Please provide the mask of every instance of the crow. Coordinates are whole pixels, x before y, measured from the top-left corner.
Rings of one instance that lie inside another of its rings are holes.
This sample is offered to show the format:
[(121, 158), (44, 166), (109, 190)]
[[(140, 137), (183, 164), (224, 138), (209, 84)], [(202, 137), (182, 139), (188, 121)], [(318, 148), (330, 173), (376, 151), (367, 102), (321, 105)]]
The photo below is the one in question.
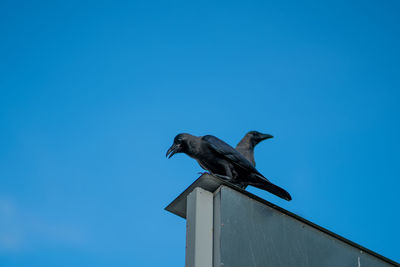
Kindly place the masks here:
[(264, 134), (257, 131), (251, 131), (246, 134), (236, 146), (236, 150), (243, 155), (246, 159), (252, 163), (255, 168), (256, 165), (254, 157), (254, 149), (257, 144), (262, 141), (271, 138), (273, 138), (273, 136), (269, 134)]
[(181, 133), (176, 136), (172, 145), (168, 150), (165, 157), (171, 158), (175, 153), (184, 153), (196, 160), (202, 168), (208, 171), (213, 175), (223, 178), (241, 187), (249, 185), (265, 190), (282, 198), (289, 201), (292, 199), (288, 192), (272, 183), (260, 173), (255, 168), (245, 157), (228, 144), (214, 136), (208, 135), (198, 137), (185, 133)]

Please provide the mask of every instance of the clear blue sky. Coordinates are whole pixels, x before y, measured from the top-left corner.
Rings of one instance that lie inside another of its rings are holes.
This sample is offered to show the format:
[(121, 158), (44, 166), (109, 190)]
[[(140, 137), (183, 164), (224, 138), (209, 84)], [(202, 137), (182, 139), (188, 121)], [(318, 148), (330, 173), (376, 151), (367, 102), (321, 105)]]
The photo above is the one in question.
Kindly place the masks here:
[(202, 170), (195, 161), (182, 154), (167, 161), (165, 153), (177, 133), (188, 132), (196, 135), (213, 134), (233, 145), (250, 129), (273, 134), (277, 138), (263, 142), (256, 150), (258, 170), (291, 193), (293, 201), (288, 203), (262, 191), (249, 189), (254, 193), (366, 247), (400, 262), (399, 242), (400, 132), (399, 122), (400, 108), (400, 5), (398, 1), (160, 1), (0, 1), (0, 266), (184, 266), (185, 221), (162, 209), (190, 184)]

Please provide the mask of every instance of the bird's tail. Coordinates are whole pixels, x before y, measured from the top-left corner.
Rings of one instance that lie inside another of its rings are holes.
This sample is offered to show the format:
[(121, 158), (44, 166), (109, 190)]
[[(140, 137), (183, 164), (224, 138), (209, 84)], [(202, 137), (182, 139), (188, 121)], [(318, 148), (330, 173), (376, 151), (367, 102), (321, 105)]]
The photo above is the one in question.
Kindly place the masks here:
[(275, 185), (269, 181), (263, 180), (264, 181), (256, 182), (251, 182), (248, 184), (261, 189), (265, 190), (275, 195), (288, 201), (289, 201), (292, 199), (290, 194), (287, 191), (280, 187)]

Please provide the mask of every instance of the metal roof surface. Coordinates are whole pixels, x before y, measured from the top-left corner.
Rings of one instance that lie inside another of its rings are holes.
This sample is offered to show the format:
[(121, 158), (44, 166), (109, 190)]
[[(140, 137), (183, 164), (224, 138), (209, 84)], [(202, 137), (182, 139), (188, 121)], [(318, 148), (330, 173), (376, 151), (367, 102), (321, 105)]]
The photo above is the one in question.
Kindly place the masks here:
[(322, 232), (340, 240), (348, 244), (387, 262), (396, 266), (400, 266), (400, 264), (366, 248), (343, 237), (307, 220), (274, 204), (259, 197), (234, 185), (220, 178), (213, 176), (209, 174), (203, 174), (196, 180), (164, 209), (168, 211), (183, 218), (186, 218), (186, 199), (189, 193), (193, 191), (194, 188), (199, 187), (210, 192), (214, 193), (222, 186), (226, 186), (239, 192), (259, 202), (272, 208), (297, 220), (308, 225), (317, 229)]

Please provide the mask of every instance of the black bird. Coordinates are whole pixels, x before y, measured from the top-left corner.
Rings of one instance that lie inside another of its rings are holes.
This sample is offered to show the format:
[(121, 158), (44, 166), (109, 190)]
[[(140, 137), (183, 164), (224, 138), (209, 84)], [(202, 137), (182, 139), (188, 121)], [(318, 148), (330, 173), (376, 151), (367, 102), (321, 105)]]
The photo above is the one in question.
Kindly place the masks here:
[(257, 131), (251, 131), (246, 134), (236, 146), (236, 150), (240, 153), (249, 161), (254, 165), (252, 166), (256, 166), (255, 160), (254, 157), (254, 149), (257, 144), (262, 141), (271, 138), (273, 138), (273, 136), (269, 134), (264, 134)]
[(167, 151), (166, 156), (170, 158), (177, 153), (184, 153), (193, 158), (196, 159), (200, 166), (214, 175), (224, 178), (237, 185), (242, 187), (249, 185), (268, 191), (286, 200), (291, 200), (291, 197), (289, 193), (283, 189), (273, 184), (260, 173), (255, 168), (246, 158), (232, 147), (223, 141), (211, 135), (207, 135), (200, 137), (195, 136), (185, 133), (177, 135), (174, 139), (174, 143)]

